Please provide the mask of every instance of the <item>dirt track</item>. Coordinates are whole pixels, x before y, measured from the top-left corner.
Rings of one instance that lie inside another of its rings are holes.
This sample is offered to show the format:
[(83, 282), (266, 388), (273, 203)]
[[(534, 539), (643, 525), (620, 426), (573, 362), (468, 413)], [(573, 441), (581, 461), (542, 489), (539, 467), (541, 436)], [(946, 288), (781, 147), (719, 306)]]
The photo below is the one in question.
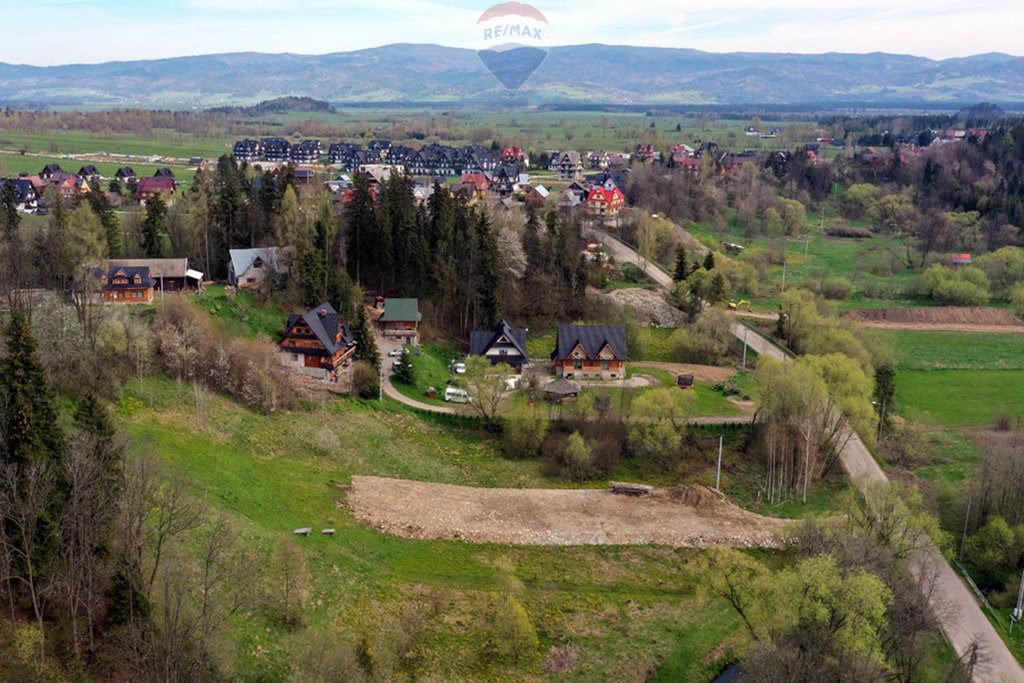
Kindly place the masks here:
[(878, 329), (1015, 333), (1024, 333), (1024, 323), (1010, 312), (1000, 309), (985, 307), (924, 307), (920, 308), (888, 308), (853, 310), (847, 316), (866, 327)]
[(485, 489), (371, 477), (356, 476), (348, 499), (357, 520), (384, 532), (415, 539), (451, 539), (471, 542), (525, 545), (609, 545), (658, 544), (680, 547), (704, 547), (722, 545), (737, 547), (772, 547), (777, 545), (775, 534), (787, 521), (755, 515), (720, 499), (711, 489), (689, 489), (685, 499), (660, 490), (650, 497), (637, 498), (615, 495), (606, 490), (521, 489)]

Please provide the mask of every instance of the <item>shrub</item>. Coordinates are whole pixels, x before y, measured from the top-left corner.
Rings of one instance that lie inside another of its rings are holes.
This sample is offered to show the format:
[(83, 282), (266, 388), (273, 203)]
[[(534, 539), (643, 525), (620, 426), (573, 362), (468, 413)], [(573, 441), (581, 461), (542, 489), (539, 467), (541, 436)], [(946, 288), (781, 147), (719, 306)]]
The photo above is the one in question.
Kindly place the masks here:
[(1014, 312), (1019, 316), (1024, 317), (1024, 283), (1018, 283), (1010, 290), (1009, 300)]
[(820, 294), (826, 298), (834, 300), (844, 300), (850, 297), (853, 292), (853, 285), (849, 279), (842, 277), (830, 277), (823, 280), (820, 287)]
[(502, 446), (504, 454), (511, 459), (524, 459), (538, 455), (545, 440), (549, 426), (548, 421), (534, 413), (529, 406), (520, 404), (514, 407), (503, 420)]
[(873, 233), (869, 230), (862, 227), (858, 227), (840, 224), (827, 228), (826, 231), (827, 236), (846, 238), (862, 239), (873, 238)]
[(352, 382), (352, 390), (354, 395), (364, 399), (369, 399), (377, 397), (379, 393), (379, 379), (378, 374), (371, 364), (365, 361), (358, 361), (353, 365)]

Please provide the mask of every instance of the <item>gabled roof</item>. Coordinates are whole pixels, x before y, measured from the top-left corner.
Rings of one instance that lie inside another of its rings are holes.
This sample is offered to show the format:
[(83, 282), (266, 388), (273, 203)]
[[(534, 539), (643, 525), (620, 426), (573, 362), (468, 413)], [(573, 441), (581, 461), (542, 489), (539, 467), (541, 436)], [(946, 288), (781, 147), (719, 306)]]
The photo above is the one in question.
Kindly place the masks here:
[[(355, 338), (348, 325), (341, 318), (329, 302), (325, 302), (301, 315), (294, 314), (289, 316), (288, 327), (285, 334), (286, 338), (298, 321), (304, 321), (330, 356), (343, 348), (347, 348), (355, 343)], [(341, 335), (340, 342), (338, 339), (339, 331)]]
[[(103, 288), (108, 290), (123, 289), (135, 289), (141, 286), (147, 288), (156, 286), (156, 280), (151, 276), (149, 267), (143, 266), (110, 266), (107, 271), (106, 278)], [(129, 284), (114, 284), (113, 280), (117, 277), (124, 277), (129, 280)], [(138, 275), (141, 279), (141, 283), (134, 283), (134, 279)]]
[[(496, 345), (501, 339), (505, 338), (515, 348), (524, 363), (527, 358), (527, 333), (526, 329), (513, 328), (503, 319), (493, 330), (479, 331), (472, 331), (470, 337), (470, 355), (485, 355), (487, 351)], [(517, 360), (516, 356), (510, 356), (510, 360)]]
[(390, 298), (386, 300), (384, 313), (380, 319), (381, 322), (419, 322), (422, 316), (418, 309), (418, 300), (414, 298)]
[(582, 347), (588, 358), (597, 359), (602, 349), (607, 345), (611, 348), (617, 359), (624, 361), (628, 360), (625, 330), (624, 325), (560, 325), (558, 329), (557, 346), (553, 358), (561, 360), (569, 360), (571, 352), (578, 345)]
[(160, 192), (173, 192), (175, 188), (175, 182), (173, 178), (167, 177), (154, 177), (150, 178), (144, 178), (138, 183), (137, 192), (140, 196), (147, 193)]
[(172, 259), (120, 259), (108, 261), (108, 267), (147, 267), (152, 277), (157, 278), (163, 277), (170, 278), (185, 278), (188, 270), (188, 259), (184, 258)]
[(232, 268), (236, 277), (242, 277), (251, 267), (255, 260), (259, 258), (272, 269), (276, 272), (280, 272), (281, 250), (277, 247), (268, 247), (266, 248), (240, 249), (230, 249), (229, 254)]

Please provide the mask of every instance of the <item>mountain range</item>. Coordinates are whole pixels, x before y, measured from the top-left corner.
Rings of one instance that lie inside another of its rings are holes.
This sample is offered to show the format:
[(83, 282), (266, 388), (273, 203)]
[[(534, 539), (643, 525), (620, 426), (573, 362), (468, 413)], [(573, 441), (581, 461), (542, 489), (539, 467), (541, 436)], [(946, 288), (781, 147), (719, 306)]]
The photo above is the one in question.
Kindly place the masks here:
[(242, 105), (283, 96), (305, 96), (336, 103), (399, 102), (446, 103), (489, 103), (513, 101), (526, 104), (569, 103), (648, 105), (810, 104), (855, 103), (943, 105), (952, 106), (981, 101), (1024, 105), (1024, 58), (998, 53), (940, 60), (886, 53), (853, 54), (715, 53), (686, 49), (654, 48), (592, 44), (551, 48), (537, 71), (513, 96), (503, 89), (473, 50), (424, 44), (396, 44), (370, 49), (321, 55), (239, 53), (45, 67), (0, 63), (0, 104), (50, 105), (153, 106), (179, 108)]

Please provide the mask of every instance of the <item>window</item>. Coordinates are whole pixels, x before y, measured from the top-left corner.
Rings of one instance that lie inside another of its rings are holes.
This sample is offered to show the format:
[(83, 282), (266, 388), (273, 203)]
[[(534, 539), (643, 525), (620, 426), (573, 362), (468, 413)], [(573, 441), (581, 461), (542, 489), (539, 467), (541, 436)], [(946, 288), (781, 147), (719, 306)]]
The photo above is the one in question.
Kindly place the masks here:
[(610, 362), (607, 360), (603, 360), (602, 363), (602, 370), (606, 371), (610, 369)]
[(583, 360), (581, 359), (577, 359), (574, 361), (574, 365), (575, 369), (580, 370), (583, 368)]

